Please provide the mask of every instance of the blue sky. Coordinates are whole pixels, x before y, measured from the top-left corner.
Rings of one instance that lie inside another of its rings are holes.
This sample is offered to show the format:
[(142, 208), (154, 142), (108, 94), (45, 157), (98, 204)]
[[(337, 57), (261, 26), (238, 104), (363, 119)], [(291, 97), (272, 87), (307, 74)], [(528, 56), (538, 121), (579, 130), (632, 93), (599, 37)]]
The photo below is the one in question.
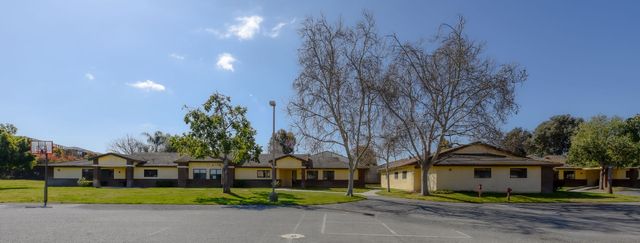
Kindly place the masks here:
[(639, 4), (631, 1), (465, 1), (110, 1), (4, 1), (0, 3), (0, 123), (11, 123), (19, 127), (19, 134), (44, 139), (51, 139), (60, 144), (105, 152), (111, 140), (129, 134), (138, 136), (141, 132), (159, 130), (171, 133), (183, 133), (187, 128), (183, 121), (184, 106), (198, 106), (215, 90), (231, 96), (233, 103), (249, 107), (248, 115), (258, 133), (258, 142), (265, 145), (271, 130), (269, 100), (274, 99), (278, 102), (277, 128), (287, 128), (291, 122), (283, 108), (293, 93), (291, 84), (298, 71), (296, 51), (300, 42), (296, 30), (304, 18), (323, 14), (334, 20), (341, 16), (348, 24), (357, 21), (365, 8), (376, 16), (380, 33), (396, 33), (404, 40), (430, 38), (441, 23), (454, 23), (460, 14), (468, 18), (467, 32), (473, 39), (486, 42), (486, 54), (501, 62), (516, 62), (526, 67), (530, 75), (528, 81), (516, 89), (521, 110), (504, 125), (505, 130), (517, 126), (531, 129), (552, 115), (565, 113), (585, 117), (601, 114), (627, 117), (640, 112), (640, 59)]

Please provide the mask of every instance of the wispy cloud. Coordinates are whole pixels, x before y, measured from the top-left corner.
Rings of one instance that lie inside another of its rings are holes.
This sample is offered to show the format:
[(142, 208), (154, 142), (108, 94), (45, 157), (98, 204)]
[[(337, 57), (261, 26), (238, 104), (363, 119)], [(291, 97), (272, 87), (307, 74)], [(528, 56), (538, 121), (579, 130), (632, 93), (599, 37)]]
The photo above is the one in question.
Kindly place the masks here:
[(294, 19), (288, 22), (280, 22), (273, 27), (266, 35), (272, 38), (274, 38), (278, 37), (282, 29), (287, 25), (295, 23), (296, 19)]
[(95, 78), (95, 76), (94, 75), (90, 73), (86, 73), (85, 76), (86, 79), (90, 80), (94, 80)]
[(169, 53), (169, 57), (175, 59), (180, 60), (184, 60), (185, 58), (185, 56), (174, 53), (171, 53), (170, 55)]
[(234, 69), (233, 63), (237, 61), (236, 60), (231, 54), (227, 53), (223, 53), (218, 56), (218, 60), (216, 64), (217, 67), (224, 70), (231, 71), (232, 71), (233, 73)]
[(126, 84), (134, 88), (146, 91), (159, 91), (157, 92), (165, 91), (165, 86), (161, 84), (155, 82), (151, 80), (147, 80), (143, 81), (140, 81), (133, 83)]
[(221, 38), (228, 38), (234, 36), (241, 40), (245, 40), (252, 39), (256, 33), (260, 32), (260, 26), (263, 20), (262, 16), (255, 15), (251, 16), (247, 16), (239, 17), (235, 19), (236, 23), (227, 27), (226, 31), (221, 31), (214, 29), (210, 28), (206, 28), (205, 31), (215, 34)]

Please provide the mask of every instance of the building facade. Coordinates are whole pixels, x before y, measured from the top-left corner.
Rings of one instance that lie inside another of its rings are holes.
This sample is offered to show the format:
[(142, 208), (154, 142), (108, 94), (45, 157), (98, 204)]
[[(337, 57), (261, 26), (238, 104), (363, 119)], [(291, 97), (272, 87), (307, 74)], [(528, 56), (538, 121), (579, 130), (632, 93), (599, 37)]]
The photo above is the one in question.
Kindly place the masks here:
[[(113, 153), (107, 153), (85, 160), (67, 162), (50, 165), (50, 184), (56, 186), (72, 186), (77, 184), (80, 178), (92, 181), (95, 187), (111, 186), (116, 187), (143, 187), (168, 186), (191, 187), (221, 187), (223, 161), (219, 158), (194, 158), (176, 153), (143, 153), (128, 155)], [(346, 187), (349, 174), (348, 162), (344, 156), (328, 152), (324, 152), (312, 155), (304, 154), (278, 155), (275, 159), (276, 172), (275, 176), (279, 187)], [(229, 165), (228, 183), (236, 187), (271, 187), (271, 171), (272, 155), (262, 154), (257, 161), (250, 161), (237, 165)], [(364, 178), (367, 168), (362, 167), (355, 170), (354, 175), (354, 182), (356, 187), (364, 187)]]
[[(519, 156), (493, 146), (481, 143), (472, 143), (443, 151), (430, 169), (427, 177), (430, 191), (446, 190), (451, 191), (476, 191), (481, 187), (484, 192), (506, 192), (509, 187), (516, 193), (545, 193), (552, 192), (554, 187), (554, 173), (553, 168), (561, 164), (546, 161), (536, 160)], [(421, 190), (422, 170), (415, 159), (405, 159), (389, 163), (389, 184), (390, 188), (416, 192)], [(380, 167), (381, 187), (387, 188), (386, 165)]]

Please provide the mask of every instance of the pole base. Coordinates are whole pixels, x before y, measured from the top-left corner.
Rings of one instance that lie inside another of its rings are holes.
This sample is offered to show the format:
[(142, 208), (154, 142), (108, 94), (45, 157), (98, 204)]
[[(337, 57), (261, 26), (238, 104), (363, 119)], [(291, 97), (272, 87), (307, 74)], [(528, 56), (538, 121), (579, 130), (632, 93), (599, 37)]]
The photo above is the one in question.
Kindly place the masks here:
[(278, 196), (276, 192), (274, 191), (272, 191), (269, 195), (269, 201), (272, 202), (277, 202), (278, 200)]

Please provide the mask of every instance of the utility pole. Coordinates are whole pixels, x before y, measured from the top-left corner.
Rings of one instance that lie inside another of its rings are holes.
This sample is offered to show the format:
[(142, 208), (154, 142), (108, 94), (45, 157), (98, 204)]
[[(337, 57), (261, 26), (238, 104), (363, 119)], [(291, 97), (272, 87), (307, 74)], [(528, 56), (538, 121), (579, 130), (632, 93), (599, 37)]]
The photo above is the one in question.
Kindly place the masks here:
[(272, 108), (273, 112), (272, 117), (272, 134), (271, 138), (269, 142), (272, 147), (271, 151), (270, 152), (272, 156), (271, 164), (272, 190), (271, 195), (270, 193), (269, 198), (270, 202), (277, 202), (278, 200), (278, 196), (276, 192), (275, 191), (276, 181), (276, 177), (275, 156), (275, 149), (273, 149), (273, 144), (273, 140), (275, 137), (275, 112), (276, 102), (272, 100), (268, 102), (270, 103), (269, 104)]

